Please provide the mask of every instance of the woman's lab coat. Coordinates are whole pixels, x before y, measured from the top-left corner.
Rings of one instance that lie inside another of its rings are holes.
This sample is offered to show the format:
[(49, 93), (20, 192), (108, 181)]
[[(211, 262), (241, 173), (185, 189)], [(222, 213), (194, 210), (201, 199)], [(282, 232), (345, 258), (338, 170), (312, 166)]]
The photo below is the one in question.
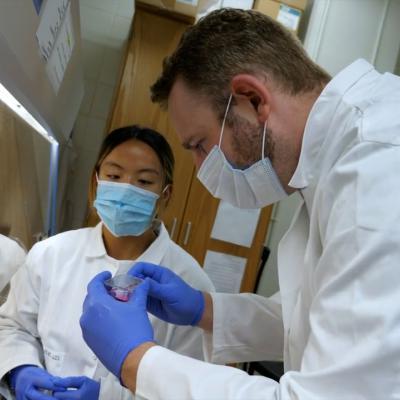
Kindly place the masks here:
[(347, 400), (366, 399), (377, 400), (400, 399), (400, 78), (390, 74), (381, 75), (367, 62), (359, 60), (348, 67), (330, 82), (316, 102), (307, 121), (299, 163), (290, 185), (301, 190), (304, 199), (278, 249), (279, 294), (269, 299), (249, 294), (213, 294), (214, 318), (213, 334), (206, 337), (209, 359), (221, 363), (275, 359), (283, 354), (286, 372), (278, 382), (259, 376), (249, 376), (239, 369), (207, 364), (177, 354), (158, 346), (151, 348), (144, 356), (139, 366), (136, 392), (147, 399), (216, 399), (254, 399)]
[(4, 289), (9, 282), (11, 278), (17, 270), (23, 263), (25, 259), (25, 251), (21, 247), (16, 241), (11, 239), (6, 236), (0, 234), (0, 293)]
[[(82, 375), (101, 381), (100, 399), (109, 400), (132, 399), (133, 395), (128, 390), (121, 386), (118, 380), (104, 368), (83, 340), (79, 322), (88, 282), (101, 271), (108, 270), (113, 274), (126, 272), (132, 265), (132, 261), (118, 261), (108, 256), (105, 249), (101, 233), (102, 224), (94, 227), (65, 232), (50, 238), (35, 245), (29, 253), (25, 264), (13, 278), (8, 300), (0, 310), (0, 376), (4, 377), (7, 372), (18, 365), (31, 364), (46, 368), (49, 373), (59, 376), (73, 376)], [(141, 256), (138, 260), (160, 264), (170, 268), (193, 286), (203, 291), (213, 291), (213, 286), (206, 274), (192, 257), (170, 239), (165, 227), (161, 224), (158, 237)], [(193, 327), (180, 327), (166, 323), (150, 315), (157, 342), (166, 347), (183, 354), (200, 359), (204, 359), (201, 329)]]

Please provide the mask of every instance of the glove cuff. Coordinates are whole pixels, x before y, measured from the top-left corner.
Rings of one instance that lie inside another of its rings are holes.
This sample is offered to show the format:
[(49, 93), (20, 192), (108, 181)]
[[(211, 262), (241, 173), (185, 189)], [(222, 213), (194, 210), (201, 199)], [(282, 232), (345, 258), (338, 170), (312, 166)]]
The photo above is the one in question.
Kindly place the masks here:
[(198, 297), (198, 308), (193, 320), (190, 325), (195, 326), (196, 326), (201, 319), (202, 318), (205, 306), (205, 302), (204, 295), (201, 291), (197, 291)]
[(27, 367), (36, 367), (33, 365), (29, 364), (25, 364), (14, 368), (8, 372), (8, 381), (10, 388), (14, 393), (15, 391), (16, 383), (19, 372)]

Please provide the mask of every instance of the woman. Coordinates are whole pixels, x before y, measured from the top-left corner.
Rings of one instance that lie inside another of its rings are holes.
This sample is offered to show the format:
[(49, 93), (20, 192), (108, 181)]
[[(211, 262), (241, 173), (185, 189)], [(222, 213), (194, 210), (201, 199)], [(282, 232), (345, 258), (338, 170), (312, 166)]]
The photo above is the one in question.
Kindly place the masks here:
[[(127, 272), (135, 261), (145, 261), (174, 267), (176, 273), (201, 291), (213, 290), (212, 283), (195, 260), (171, 240), (163, 224), (156, 221), (156, 216), (166, 204), (171, 194), (174, 161), (171, 149), (163, 136), (150, 129), (133, 126), (114, 130), (105, 139), (92, 175), (90, 199), (94, 198), (93, 205), (101, 222), (95, 227), (65, 232), (38, 243), (30, 251), (25, 264), (14, 280), (8, 300), (0, 311), (0, 376), (4, 377), (8, 373), (6, 380), (21, 398), (31, 398), (29, 393), (36, 392), (32, 398), (88, 399), (100, 399), (115, 400), (132, 398), (132, 394), (120, 385), (119, 381), (103, 367), (83, 341), (79, 321), (87, 284), (98, 272), (109, 270), (113, 275)], [(170, 325), (151, 316), (156, 339), (162, 345), (184, 354), (201, 359), (203, 355), (201, 333), (197, 328)], [(67, 379), (58, 379), (54, 376), (61, 376)]]

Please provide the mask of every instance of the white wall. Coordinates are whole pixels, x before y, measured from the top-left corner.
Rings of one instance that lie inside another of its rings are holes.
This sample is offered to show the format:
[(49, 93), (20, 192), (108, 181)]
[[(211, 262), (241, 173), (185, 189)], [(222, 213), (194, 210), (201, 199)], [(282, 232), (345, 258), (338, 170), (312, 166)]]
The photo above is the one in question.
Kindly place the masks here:
[[(400, 73), (400, 0), (314, 0), (304, 45), (311, 57), (331, 74), (335, 74), (356, 59), (361, 57), (366, 59), (382, 72), (386, 71)], [(259, 285), (258, 293), (269, 296), (278, 290), (277, 267), (276, 252), (279, 241), (288, 228), (299, 201), (299, 197), (293, 196), (275, 205), (272, 225), (266, 239), (266, 245), (272, 250)]]
[(315, 0), (304, 44), (311, 57), (333, 75), (356, 59), (362, 57), (374, 65), (382, 72), (387, 71), (393, 72), (395, 67), (399, 51), (400, 35), (400, 1), (396, 0)]

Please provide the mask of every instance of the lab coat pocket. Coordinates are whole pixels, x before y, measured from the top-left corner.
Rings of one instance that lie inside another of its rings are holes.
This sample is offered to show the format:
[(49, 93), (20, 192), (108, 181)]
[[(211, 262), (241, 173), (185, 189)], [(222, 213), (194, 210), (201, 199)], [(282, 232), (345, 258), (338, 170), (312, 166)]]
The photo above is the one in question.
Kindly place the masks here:
[(65, 356), (65, 353), (61, 352), (54, 351), (48, 348), (44, 348), (44, 353), (45, 367), (48, 372), (53, 375), (61, 375), (63, 368)]

